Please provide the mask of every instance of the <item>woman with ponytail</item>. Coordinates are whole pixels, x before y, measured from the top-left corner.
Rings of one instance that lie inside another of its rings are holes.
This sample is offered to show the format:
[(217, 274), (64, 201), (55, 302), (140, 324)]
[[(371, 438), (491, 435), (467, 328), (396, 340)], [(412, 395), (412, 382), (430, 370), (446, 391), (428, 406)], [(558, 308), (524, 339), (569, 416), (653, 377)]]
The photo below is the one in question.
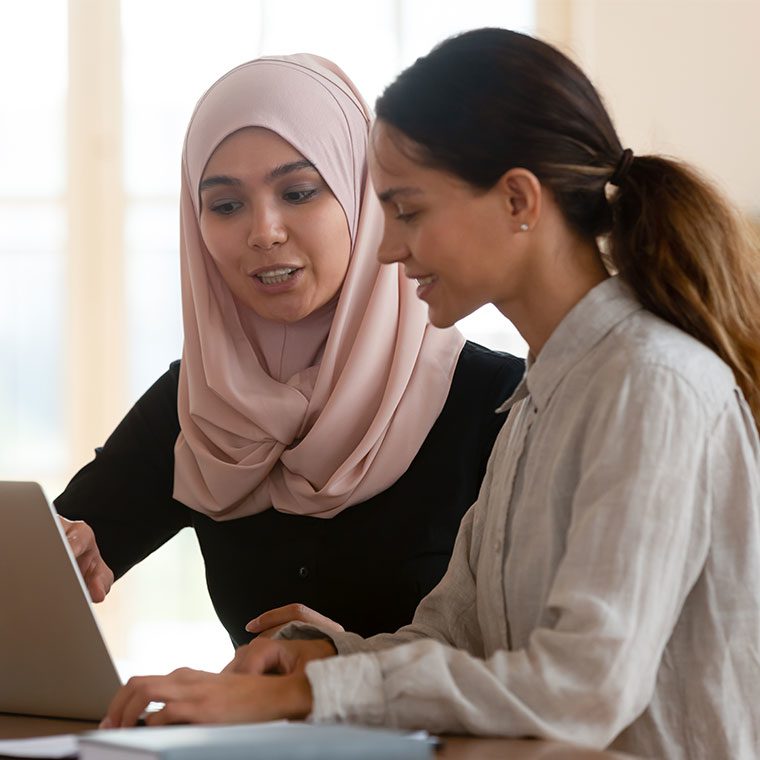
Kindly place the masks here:
[(501, 409), (512, 409), (495, 445), (478, 501), (464, 518), (446, 576), (420, 604), (411, 626), (367, 639), (296, 623), (283, 631), (281, 641), (254, 641), (218, 676), (182, 675), (135, 681), (117, 696), (108, 718), (130, 724), (150, 698), (168, 703), (154, 721), (220, 718), (207, 707), (193, 712), (188, 706), (197, 677), (237, 695), (220, 712), (239, 720), (308, 715), (315, 721), (354, 721), (444, 732), (543, 737), (660, 758), (757, 758), (760, 753), (760, 702), (756, 699), (760, 662), (760, 278), (758, 256), (720, 195), (690, 168), (657, 156), (636, 156), (621, 143), (598, 94), (583, 73), (557, 50), (526, 35), (485, 28), (448, 40), (401, 74), (379, 99), (372, 137), (371, 178), (387, 215), (380, 260), (402, 264), (436, 327), (446, 327), (484, 303), (493, 303), (518, 327), (531, 348), (526, 376)]

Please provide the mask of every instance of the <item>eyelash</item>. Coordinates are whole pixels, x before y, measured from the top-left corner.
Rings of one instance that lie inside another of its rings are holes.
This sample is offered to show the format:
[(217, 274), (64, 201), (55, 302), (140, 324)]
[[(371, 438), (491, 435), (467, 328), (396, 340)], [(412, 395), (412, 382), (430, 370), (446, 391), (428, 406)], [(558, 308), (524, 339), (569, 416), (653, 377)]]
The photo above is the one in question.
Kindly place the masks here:
[(210, 206), (210, 211), (223, 216), (229, 216), (242, 206), (242, 204), (234, 201), (226, 201)]
[[(306, 203), (313, 199), (319, 192), (319, 188), (309, 188), (301, 190), (290, 190), (283, 193), (282, 198), (287, 202), (294, 205), (298, 205)], [(210, 211), (223, 216), (230, 216), (244, 204), (236, 201), (224, 201), (210, 206)]]
[(395, 215), (395, 219), (403, 223), (407, 223), (411, 221), (416, 217), (419, 212), (411, 212), (403, 213), (399, 211)]
[[(310, 188), (302, 190), (290, 190), (283, 193), (283, 197), (287, 202), (295, 204), (306, 203), (318, 194), (319, 190), (318, 188)], [(287, 198), (293, 195), (300, 196), (295, 199)]]

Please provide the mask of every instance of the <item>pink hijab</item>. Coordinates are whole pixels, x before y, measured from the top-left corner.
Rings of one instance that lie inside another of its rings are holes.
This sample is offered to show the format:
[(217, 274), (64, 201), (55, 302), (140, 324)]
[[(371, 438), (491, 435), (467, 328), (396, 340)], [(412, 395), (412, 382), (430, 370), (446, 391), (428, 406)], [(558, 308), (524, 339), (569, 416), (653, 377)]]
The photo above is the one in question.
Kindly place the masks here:
[[(333, 63), (313, 55), (262, 58), (239, 66), (217, 81), (198, 103), (185, 138), (181, 194), (181, 269), (184, 345), (179, 381), (178, 408), (181, 431), (175, 445), (174, 498), (218, 521), (240, 517), (269, 509), (327, 518), (388, 488), (405, 472), (442, 409), (464, 339), (455, 329), (439, 330), (427, 324), (426, 307), (415, 297), (415, 286), (396, 265), (381, 267), (375, 259), (383, 228), (382, 213), (367, 176), (366, 161), (370, 112), (352, 83)], [(198, 187), (207, 161), (225, 137), (248, 126), (264, 127), (278, 134), (315, 165), (345, 211), (352, 242), (351, 261), (342, 288), (333, 301), (295, 324), (265, 320), (237, 302), (219, 273), (200, 235)]]

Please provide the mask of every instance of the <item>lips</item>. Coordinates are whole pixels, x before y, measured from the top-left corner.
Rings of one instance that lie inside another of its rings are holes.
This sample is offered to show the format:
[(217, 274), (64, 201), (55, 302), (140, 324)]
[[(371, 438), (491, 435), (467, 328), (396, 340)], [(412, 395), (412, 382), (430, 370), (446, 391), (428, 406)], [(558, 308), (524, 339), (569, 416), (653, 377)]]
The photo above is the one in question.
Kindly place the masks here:
[(280, 284), (286, 282), (294, 276), (301, 268), (296, 266), (284, 264), (276, 264), (260, 268), (249, 273), (249, 276), (255, 277), (260, 282), (266, 285), (271, 285)]
[(275, 284), (285, 282), (291, 277), (296, 270), (295, 268), (280, 268), (282, 269), (271, 270), (267, 272), (255, 275), (259, 280), (265, 284)]
[(417, 274), (407, 273), (407, 278), (417, 280), (417, 285), (416, 294), (418, 298), (424, 300), (434, 286), (438, 279), (437, 275), (433, 274)]

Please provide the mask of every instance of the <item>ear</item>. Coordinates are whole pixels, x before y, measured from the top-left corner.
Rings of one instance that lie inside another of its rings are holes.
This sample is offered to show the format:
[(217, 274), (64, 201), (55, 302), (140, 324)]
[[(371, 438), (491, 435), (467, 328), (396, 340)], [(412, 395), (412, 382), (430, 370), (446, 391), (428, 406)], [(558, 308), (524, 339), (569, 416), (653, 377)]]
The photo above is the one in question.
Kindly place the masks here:
[(520, 231), (527, 231), (534, 228), (541, 214), (542, 187), (536, 176), (527, 169), (519, 168), (513, 168), (504, 173), (497, 182), (497, 188), (500, 193), (515, 232)]

